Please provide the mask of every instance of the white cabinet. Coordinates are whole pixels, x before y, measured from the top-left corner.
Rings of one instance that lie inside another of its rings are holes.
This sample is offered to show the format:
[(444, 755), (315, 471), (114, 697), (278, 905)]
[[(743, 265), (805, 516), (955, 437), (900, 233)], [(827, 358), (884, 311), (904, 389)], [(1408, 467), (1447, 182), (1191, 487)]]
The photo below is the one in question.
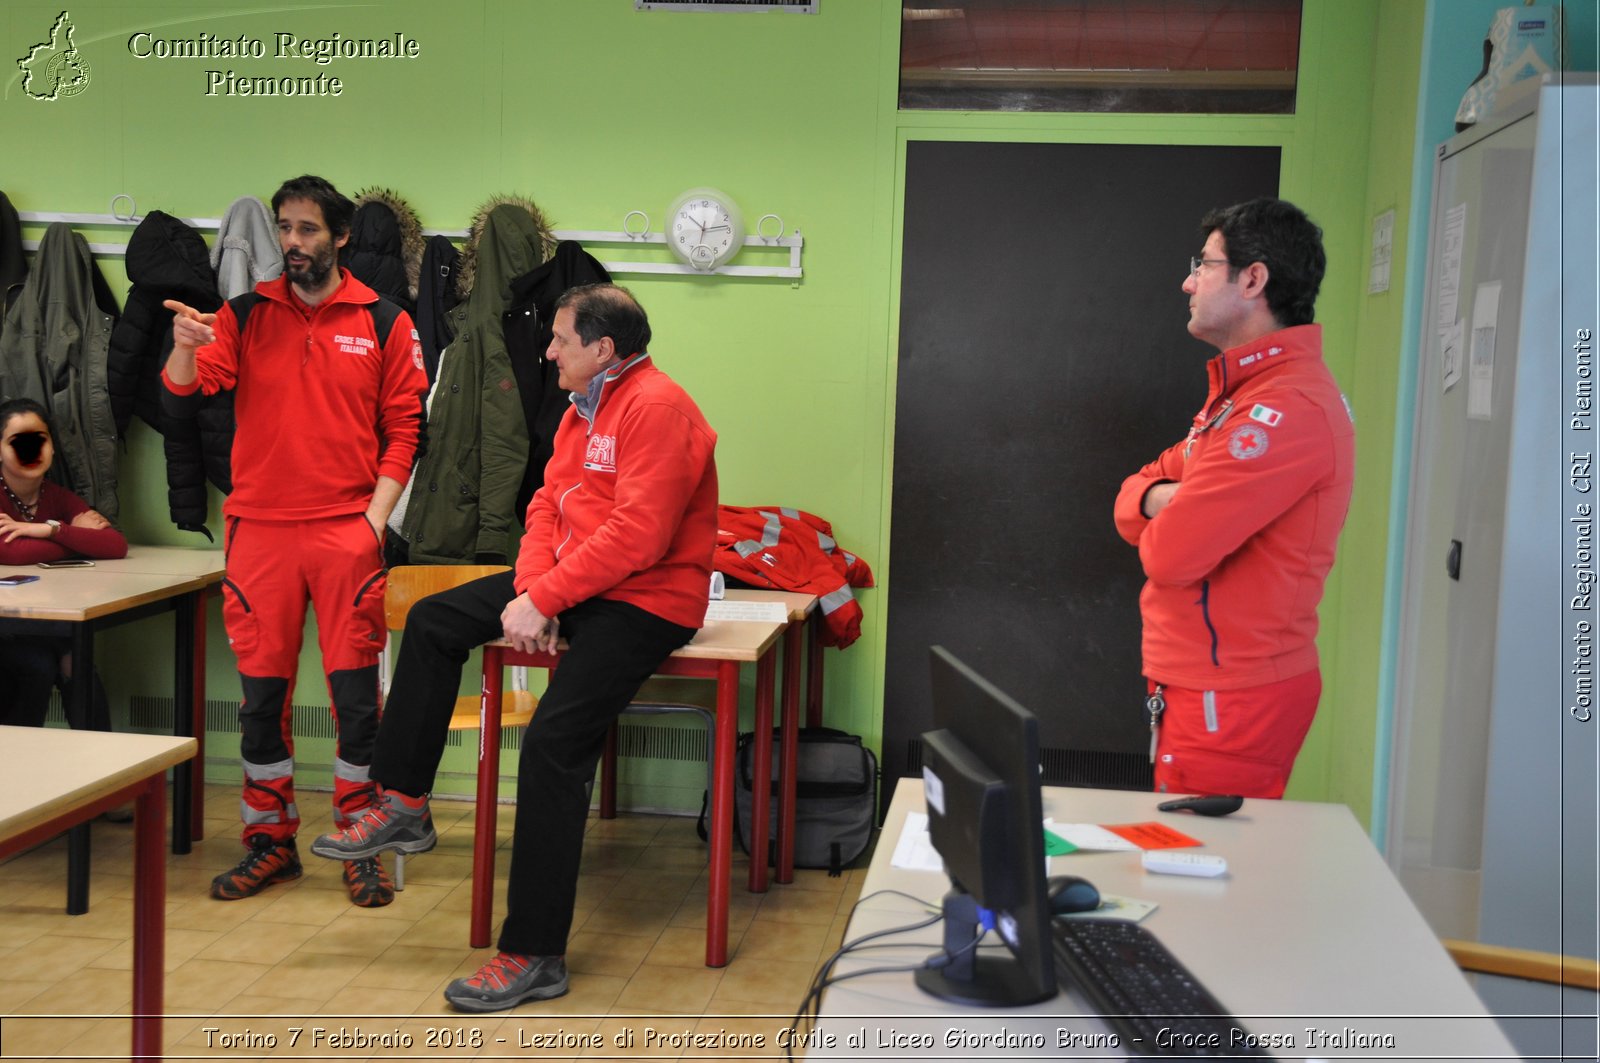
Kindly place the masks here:
[[(1592, 719), (1596, 659), (1595, 519), (1600, 517), (1600, 412), (1593, 407), (1596, 315), (1596, 85), (1593, 74), (1540, 82), (1502, 114), (1442, 144), (1437, 155), (1420, 357), (1396, 677), (1394, 756), (1388, 823), (1388, 859), (1438, 933), (1497, 944), (1595, 956), (1597, 720)], [(1557, 989), (1479, 987), (1495, 1012), (1558, 1010)], [(1523, 1023), (1525, 1037), (1544, 1037), (1550, 1031)]]

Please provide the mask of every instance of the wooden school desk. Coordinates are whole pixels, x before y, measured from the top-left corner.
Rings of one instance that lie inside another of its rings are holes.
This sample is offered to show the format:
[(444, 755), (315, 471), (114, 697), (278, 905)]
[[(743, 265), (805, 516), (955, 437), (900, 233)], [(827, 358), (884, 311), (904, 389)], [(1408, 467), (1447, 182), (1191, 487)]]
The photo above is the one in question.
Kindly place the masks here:
[(194, 738), (46, 728), (0, 726), (0, 754), (6, 766), (0, 773), (0, 860), (31, 847), (128, 800), (135, 799), (133, 982), (132, 1056), (142, 1059), (160, 1058), (164, 983), (165, 857), (162, 844), (166, 768), (187, 765), (198, 748)]
[[(777, 809), (775, 881), (781, 884), (792, 883), (794, 876), (794, 838), (798, 737), (800, 714), (801, 648), (807, 620), (818, 608), (818, 596), (809, 593), (737, 588), (728, 588), (725, 598), (730, 601), (777, 602), (785, 606), (788, 622), (784, 632), (781, 698), (781, 730), (779, 760), (779, 796)], [(820, 664), (811, 674), (813, 685), (808, 692), (815, 706), (814, 717), (808, 712), (807, 726), (820, 726)], [(813, 652), (820, 656), (820, 646), (813, 631)], [(752, 834), (752, 845), (760, 835)]]
[[(715, 679), (717, 687), (713, 749), (713, 788), (710, 801), (709, 870), (706, 965), (717, 968), (727, 964), (728, 907), (730, 894), (734, 767), (738, 714), (740, 665), (757, 663), (755, 732), (759, 746), (752, 751), (752, 840), (768, 836), (775, 646), (790, 622), (784, 621), (709, 621), (691, 641), (671, 654), (657, 674)], [(559, 662), (559, 654), (522, 654), (501, 640), (483, 646), (479, 782), (474, 838), (473, 887), (470, 941), (473, 947), (487, 947), (492, 916), (493, 871), (499, 770), (500, 710), (505, 665), (551, 668)], [(767, 861), (752, 858), (750, 874), (751, 891), (765, 890)]]
[[(95, 561), (92, 568), (41, 569), (36, 566), (0, 566), (0, 575), (23, 574), (40, 576), (37, 581), (16, 586), (0, 586), (0, 635), (40, 635), (70, 638), (76, 675), (90, 676), (94, 667), (94, 636), (97, 631), (170, 610), (174, 615), (174, 735), (198, 738), (204, 734), (203, 672), (204, 644), (203, 604), (205, 592), (223, 579), (223, 554), (219, 551), (133, 545), (125, 559)], [(174, 775), (172, 852), (185, 854), (202, 834), (201, 789), (194, 781), (192, 761), (185, 759)], [(87, 911), (88, 843), (86, 828), (75, 831), (69, 851), (68, 912), (75, 915)], [(66, 713), (75, 728), (83, 726), (90, 714), (92, 683), (77, 683)]]

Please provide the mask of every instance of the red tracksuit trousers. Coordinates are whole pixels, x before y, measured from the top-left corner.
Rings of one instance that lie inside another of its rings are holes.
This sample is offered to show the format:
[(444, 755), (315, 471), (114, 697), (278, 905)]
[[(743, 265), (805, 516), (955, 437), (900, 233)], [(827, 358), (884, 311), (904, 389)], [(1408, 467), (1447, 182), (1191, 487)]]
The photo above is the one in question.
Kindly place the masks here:
[[(1252, 688), (1206, 691), (1164, 687), (1165, 710), (1160, 717), (1154, 779), (1156, 792), (1207, 795), (1237, 795), (1262, 798), (1281, 798), (1296, 758), (1314, 717), (1321, 691), (1320, 670), (1314, 669), (1285, 680)], [(1146, 682), (1153, 693), (1157, 684)]]
[(234, 517), (228, 522), (223, 617), (241, 677), (242, 838), (263, 832), (278, 841), (294, 837), (300, 823), (293, 787), (292, 697), (308, 601), (315, 607), (321, 652), (337, 735), (333, 798), (335, 823), (342, 829), (372, 803), (373, 789), (368, 777), (379, 719), (378, 657), (385, 637), (383, 610), (385, 583), (380, 541), (363, 513), (308, 520), (278, 521)]

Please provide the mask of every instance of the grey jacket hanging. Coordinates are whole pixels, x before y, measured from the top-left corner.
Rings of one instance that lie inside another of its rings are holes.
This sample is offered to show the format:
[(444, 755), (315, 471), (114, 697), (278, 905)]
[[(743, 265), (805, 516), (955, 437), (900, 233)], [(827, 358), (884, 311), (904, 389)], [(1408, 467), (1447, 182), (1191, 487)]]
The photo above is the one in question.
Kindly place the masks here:
[(56, 432), (57, 461), (50, 475), (112, 521), (118, 514), (116, 487), (116, 428), (109, 396), (107, 362), (109, 339), (117, 312), (116, 302), (94, 262), (85, 239), (60, 221), (45, 230), (33, 267), (0, 329), (0, 399), (26, 397), (41, 402), (50, 413)]

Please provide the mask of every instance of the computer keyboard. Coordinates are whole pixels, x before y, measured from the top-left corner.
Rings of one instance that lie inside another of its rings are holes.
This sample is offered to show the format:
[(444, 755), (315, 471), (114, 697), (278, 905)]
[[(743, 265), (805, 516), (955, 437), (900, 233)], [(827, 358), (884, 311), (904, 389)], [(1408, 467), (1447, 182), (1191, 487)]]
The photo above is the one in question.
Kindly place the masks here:
[(1268, 1054), (1251, 1044), (1246, 1031), (1162, 943), (1145, 928), (1133, 922), (1101, 919), (1057, 919), (1052, 921), (1054, 954), (1058, 978), (1068, 992), (1081, 992), (1120, 1037), (1124, 1048), (1135, 1056), (1264, 1057)]

